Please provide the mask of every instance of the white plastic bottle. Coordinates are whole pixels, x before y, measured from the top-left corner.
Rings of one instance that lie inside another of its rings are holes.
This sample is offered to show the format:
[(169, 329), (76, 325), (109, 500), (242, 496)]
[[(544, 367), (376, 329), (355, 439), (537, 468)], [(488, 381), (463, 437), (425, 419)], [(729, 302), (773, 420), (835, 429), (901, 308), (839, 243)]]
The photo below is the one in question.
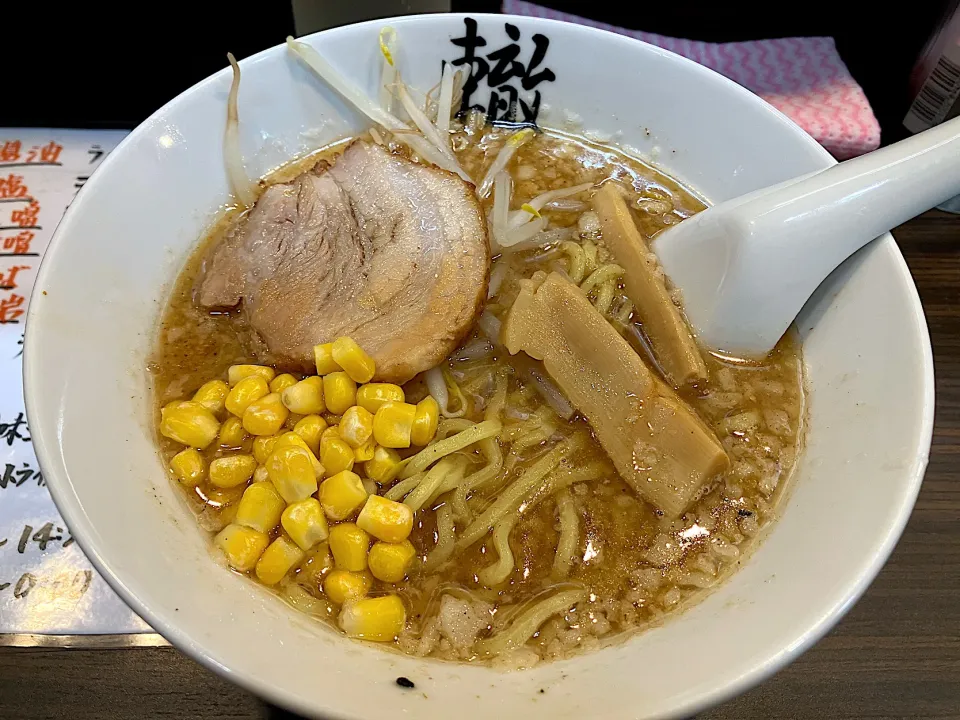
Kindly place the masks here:
[[(903, 122), (904, 127), (912, 133), (917, 133), (939, 124), (960, 114), (960, 0), (954, 0), (948, 6), (945, 13), (922, 52), (911, 76), (911, 92), (913, 100)], [(960, 196), (956, 196), (938, 206), (941, 210), (960, 214)]]

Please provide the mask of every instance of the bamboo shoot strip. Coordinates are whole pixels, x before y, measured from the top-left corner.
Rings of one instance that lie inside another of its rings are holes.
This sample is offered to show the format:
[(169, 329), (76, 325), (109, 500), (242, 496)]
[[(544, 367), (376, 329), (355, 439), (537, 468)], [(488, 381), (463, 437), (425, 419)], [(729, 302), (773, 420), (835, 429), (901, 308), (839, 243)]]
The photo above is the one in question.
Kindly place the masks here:
[(550, 274), (538, 287), (533, 280), (522, 281), (522, 288), (503, 325), (503, 341), (512, 355), (522, 351), (544, 363), (544, 367), (566, 396), (586, 418), (622, 477), (642, 496), (672, 518), (681, 514), (698, 496), (702, 488), (729, 465), (729, 458), (712, 432), (672, 389), (659, 380), (615, 329), (592, 306), (581, 290), (557, 273)]
[(606, 183), (592, 198), (594, 208), (600, 220), (604, 242), (625, 270), (623, 276), (624, 287), (649, 338), (658, 361), (676, 386), (704, 380), (707, 374), (706, 366), (691, 332), (679, 308), (673, 301), (666, 287), (663, 273), (639, 232), (623, 197), (613, 183)]

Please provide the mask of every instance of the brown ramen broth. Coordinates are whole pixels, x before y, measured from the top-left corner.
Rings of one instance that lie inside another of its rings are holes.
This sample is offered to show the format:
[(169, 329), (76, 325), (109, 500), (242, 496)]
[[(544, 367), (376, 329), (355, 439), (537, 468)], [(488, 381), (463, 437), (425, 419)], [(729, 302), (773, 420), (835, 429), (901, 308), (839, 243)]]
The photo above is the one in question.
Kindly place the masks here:
[[(464, 418), (441, 419), (438, 438), (456, 433), (468, 420), (480, 422), (493, 411), (504, 423), (498, 439), (459, 452), (468, 474), (485, 468), (495, 453), (502, 465), (479, 490), (459, 496), (452, 491), (433, 499), (416, 515), (410, 540), (418, 553), (406, 579), (395, 587), (376, 581), (372, 593), (398, 591), (407, 609), (406, 627), (393, 644), (405, 653), (454, 660), (483, 660), (493, 655), (484, 642), (540, 600), (570, 588), (582, 589), (576, 600), (550, 614), (533, 635), (494, 660), (515, 668), (589, 649), (660, 620), (719, 582), (740, 564), (766, 525), (773, 521), (802, 442), (804, 417), (802, 365), (799, 344), (788, 335), (762, 365), (704, 353), (709, 380), (678, 391), (718, 437), (731, 462), (681, 518), (671, 520), (642, 499), (620, 476), (580, 415), (565, 421), (543, 397), (537, 380), (539, 364), (513, 356), (486, 340), (483, 324), (502, 320), (519, 292), (519, 281), (539, 271), (560, 271), (580, 283), (611, 260), (587, 194), (572, 196), (540, 210), (548, 224), (536, 247), (515, 246), (493, 260), (491, 293), (481, 322), (444, 365), (452, 396), (462, 393)], [(507, 167), (514, 180), (514, 208), (544, 192), (585, 183), (614, 182), (620, 185), (645, 240), (704, 208), (703, 203), (672, 179), (616, 149), (547, 131), (521, 147)], [(200, 246), (179, 277), (165, 313), (152, 365), (157, 407), (188, 396), (210, 378), (224, 378), (230, 364), (257, 362), (250, 349), (259, 341), (237, 313), (210, 314), (195, 305), (193, 292), (206, 250), (238, 222), (238, 212), (228, 213)], [(443, 523), (455, 522), (457, 535), (490, 506), (494, 497), (562, 443), (573, 445), (551, 476), (562, 476), (552, 495), (535, 494), (478, 540), (442, 559)], [(338, 610), (322, 593), (322, 580), (331, 567), (325, 543), (274, 588), (293, 606), (335, 626)], [(588, 296), (652, 368), (656, 366), (641, 325), (616, 278), (592, 289)], [(453, 147), (463, 169), (480, 179), (512, 131), (468, 123), (455, 129)], [(195, 488), (182, 486), (204, 529), (214, 534), (231, 521), (245, 486), (221, 491), (204, 480)], [(345, 147), (343, 143), (271, 175), (266, 184), (289, 179), (321, 157), (330, 161)], [(407, 401), (415, 403), (428, 393), (420, 376), (405, 385)], [(158, 435), (165, 465), (183, 447)], [(207, 459), (230, 453), (214, 443), (203, 452)], [(513, 567), (496, 547), (506, 541)], [(492, 195), (483, 201), (484, 212), (491, 212)]]

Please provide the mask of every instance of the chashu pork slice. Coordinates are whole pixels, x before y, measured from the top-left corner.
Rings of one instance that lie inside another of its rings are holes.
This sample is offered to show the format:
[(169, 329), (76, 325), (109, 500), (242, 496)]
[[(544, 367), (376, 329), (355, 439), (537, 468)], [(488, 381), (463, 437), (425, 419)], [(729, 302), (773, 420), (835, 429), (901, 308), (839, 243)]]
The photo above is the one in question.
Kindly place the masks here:
[(443, 361), (470, 329), (485, 299), (489, 262), (485, 220), (472, 187), (452, 173), (393, 155), (377, 145), (357, 140), (330, 166), (301, 175), (291, 182), (267, 188), (244, 223), (211, 250), (195, 293), (201, 308), (219, 309), (239, 307), (268, 350), (252, 349), (265, 361), (304, 371), (314, 370), (313, 346), (350, 336), (376, 360), (376, 380), (401, 383)]

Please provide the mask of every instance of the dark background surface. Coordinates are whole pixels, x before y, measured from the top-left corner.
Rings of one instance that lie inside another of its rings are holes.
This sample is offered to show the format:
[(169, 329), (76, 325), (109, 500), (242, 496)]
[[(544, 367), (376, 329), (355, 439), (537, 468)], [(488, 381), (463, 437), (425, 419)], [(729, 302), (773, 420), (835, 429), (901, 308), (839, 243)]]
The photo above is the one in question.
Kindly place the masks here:
[[(240, 58), (279, 43), (294, 30), (290, 3), (279, 0), (257, 3), (255, 13), (241, 11), (242, 3), (165, 1), (154, 5), (132, 4), (124, 12), (102, 3), (56, 6), (44, 2), (6, 3), (0, 18), (0, 34), (5, 65), (5, 100), (0, 106), (0, 124), (8, 126), (97, 127), (131, 128), (181, 91), (226, 65), (225, 54), (228, 50)], [(717, 42), (792, 36), (832, 35), (845, 62), (869, 98), (882, 127), (884, 143), (903, 137), (901, 122), (909, 105), (908, 79), (915, 60), (949, 0), (922, 0), (893, 4), (859, 0), (797, 5), (778, 2), (589, 2), (582, 0), (544, 0), (543, 5), (633, 29)], [(499, 0), (453, 0), (453, 9), (470, 12), (498, 12)]]

